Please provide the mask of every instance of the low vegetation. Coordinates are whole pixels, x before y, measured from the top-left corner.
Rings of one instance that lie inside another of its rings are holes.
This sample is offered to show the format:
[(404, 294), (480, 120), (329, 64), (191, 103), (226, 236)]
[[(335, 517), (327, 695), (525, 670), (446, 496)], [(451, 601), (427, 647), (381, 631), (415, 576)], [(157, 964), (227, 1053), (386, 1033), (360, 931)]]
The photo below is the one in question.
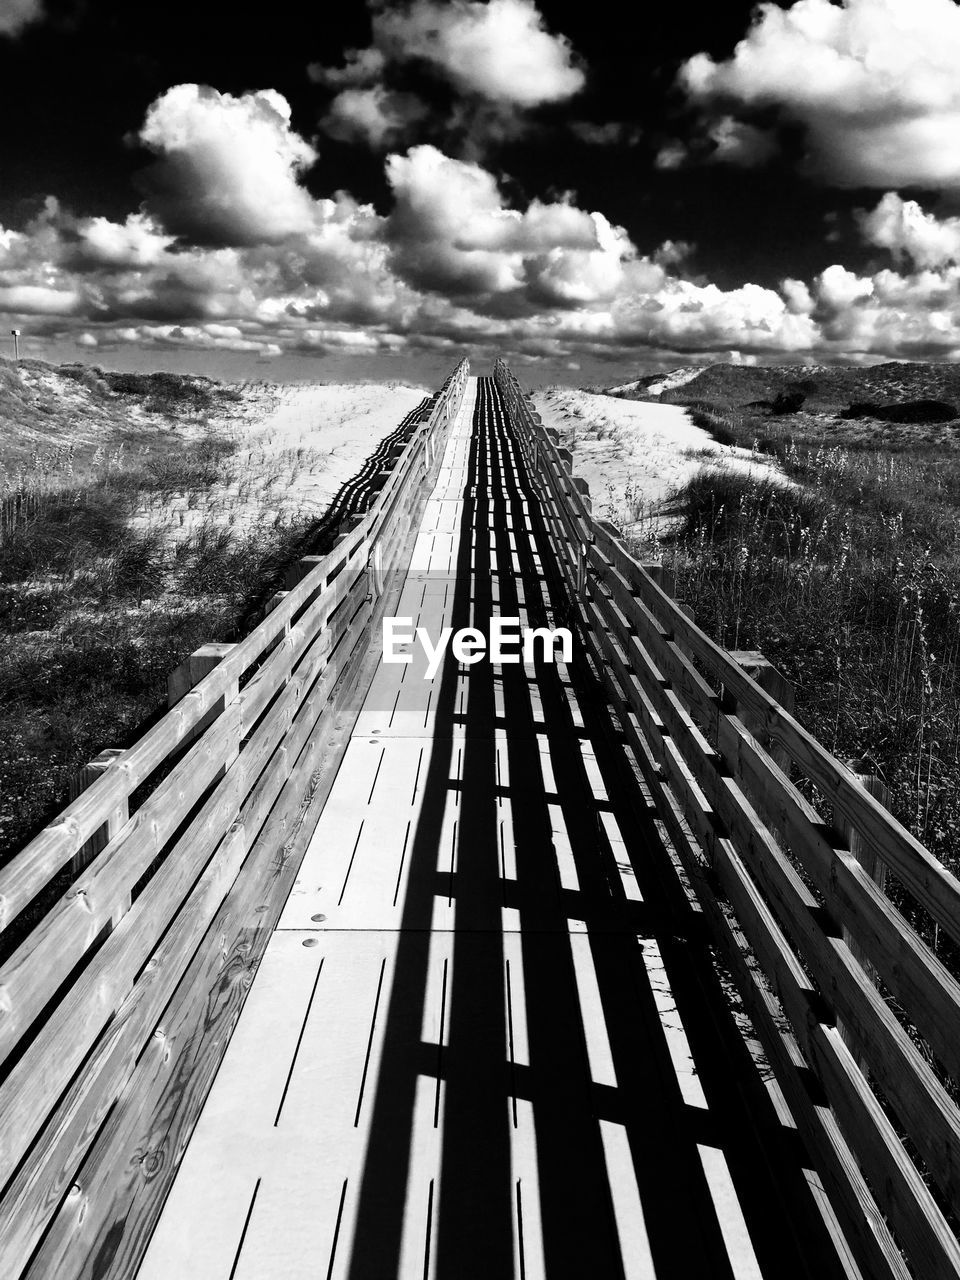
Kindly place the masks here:
[(899, 818), (947, 864), (960, 870), (956, 841), (960, 819), (960, 439), (941, 436), (941, 426), (891, 428), (872, 423), (842, 421), (835, 412), (781, 414), (750, 408), (698, 404), (693, 416), (717, 438), (774, 456), (792, 484), (756, 479), (711, 466), (672, 497), (679, 526), (664, 553), (677, 578), (679, 596), (694, 607), (699, 622), (727, 648), (760, 650), (793, 682), (800, 718), (834, 753), (879, 776), (890, 790), (890, 805)]
[(66, 802), (72, 773), (106, 746), (125, 746), (164, 705), (166, 675), (202, 642), (230, 639), (279, 581), (284, 566), (301, 553), (318, 516), (273, 501), (276, 489), (289, 490), (299, 470), (316, 462), (301, 449), (272, 455), (262, 474), (238, 467), (229, 416), (245, 395), (207, 379), (167, 374), (113, 374), (94, 369), (27, 362), (23, 371), (0, 365), (0, 414), (9, 426), (0, 451), (0, 742), (0, 861), (18, 848)]

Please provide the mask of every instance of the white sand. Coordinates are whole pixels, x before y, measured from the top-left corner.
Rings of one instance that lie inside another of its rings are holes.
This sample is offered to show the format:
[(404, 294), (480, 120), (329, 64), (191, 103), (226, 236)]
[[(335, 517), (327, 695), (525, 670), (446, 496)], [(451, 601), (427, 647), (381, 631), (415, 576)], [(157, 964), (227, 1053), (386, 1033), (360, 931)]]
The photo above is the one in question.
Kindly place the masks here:
[(588, 481), (595, 516), (616, 523), (625, 534), (654, 538), (667, 531), (671, 521), (664, 509), (665, 500), (704, 466), (720, 466), (756, 474), (782, 476), (769, 460), (746, 450), (717, 443), (705, 430), (696, 426), (682, 406), (632, 401), (556, 386), (534, 394), (533, 401), (545, 425), (558, 430), (565, 447), (572, 451), (574, 472)]
[(644, 394), (651, 396), (659, 396), (665, 392), (682, 386), (696, 378), (703, 371), (702, 367), (681, 367), (665, 373), (662, 378), (655, 382), (642, 386), (638, 380), (606, 389), (610, 394), (642, 390)]
[(177, 542), (206, 522), (242, 529), (297, 516), (319, 518), (344, 483), (356, 474), (372, 451), (429, 392), (425, 388), (396, 383), (363, 384), (302, 384), (244, 389), (244, 401), (212, 425), (217, 432), (233, 438), (241, 447), (221, 465), (233, 478), (202, 493), (169, 499), (162, 508), (143, 513), (136, 522), (141, 528), (155, 528)]
[[(406, 415), (429, 393), (426, 388), (393, 383), (381, 384), (294, 385), (281, 388), (277, 405), (261, 422), (252, 424), (244, 434), (249, 442), (232, 461), (245, 470), (250, 466), (265, 475), (286, 467), (290, 472), (279, 496), (287, 505), (322, 513), (340, 489), (360, 468), (382, 439), (397, 427)], [(299, 455), (308, 465), (297, 467), (288, 464)]]
[(681, 368), (669, 372), (661, 381), (648, 385), (647, 392), (651, 395), (660, 395), (669, 390), (673, 390), (690, 382), (700, 375), (703, 371), (701, 367)]

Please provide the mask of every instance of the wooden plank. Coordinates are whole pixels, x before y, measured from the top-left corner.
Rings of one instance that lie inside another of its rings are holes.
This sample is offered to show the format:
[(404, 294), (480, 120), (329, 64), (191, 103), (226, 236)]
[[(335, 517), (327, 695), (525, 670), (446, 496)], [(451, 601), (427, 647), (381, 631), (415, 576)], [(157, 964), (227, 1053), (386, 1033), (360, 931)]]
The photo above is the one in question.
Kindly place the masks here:
[[(299, 863), (316, 814), (308, 787), (336, 730), (336, 714), (352, 695), (352, 683), (364, 655), (363, 647), (355, 648), (319, 730), (309, 733), (299, 759), (290, 762), (283, 791), (180, 984), (162, 1028), (136, 1066), (75, 1183), (77, 1190), (60, 1206), (40, 1251), (26, 1274), (33, 1280), (54, 1272), (89, 1276), (95, 1263), (98, 1280), (129, 1275), (146, 1246), (194, 1124)], [(156, 1158), (131, 1162), (129, 1152), (152, 1151)]]
[(464, 377), (456, 376), (428, 420), (409, 441), (387, 487), (362, 522), (349, 535), (347, 541), (319, 561), (309, 575), (300, 581), (208, 677), (202, 681), (118, 760), (118, 770), (104, 774), (0, 870), (0, 929), (5, 928), (77, 852), (130, 795), (172, 752), (190, 737), (193, 729), (226, 692), (277, 641), (304, 606), (322, 588), (331, 573), (345, 560), (366, 560), (367, 537), (424, 449), (424, 435), (446, 429), (435, 424), (444, 419), (446, 400), (459, 403), (463, 390)]
[[(741, 667), (781, 706), (791, 713), (795, 711), (795, 695), (793, 687), (783, 674), (758, 651), (730, 651), (730, 657)], [(789, 778), (792, 760), (789, 753), (785, 748), (764, 740), (762, 726), (750, 725), (783, 773)]]
[[(28, 1256), (50, 1216), (58, 1209), (61, 1191), (68, 1186), (101, 1121), (133, 1071), (143, 1043), (150, 1034), (203, 933), (235, 877), (251, 840), (258, 832), (290, 770), (290, 765), (315, 733), (314, 718), (299, 715), (267, 772), (263, 774), (241, 808), (224, 842), (139, 979), (132, 997), (122, 1006), (80, 1077), (71, 1086), (0, 1205), (0, 1273), (5, 1263)], [(174, 881), (191, 876), (191, 864), (178, 858), (166, 862), (144, 895), (144, 911), (176, 894)], [(115, 958), (107, 952), (89, 972), (86, 990), (104, 994), (104, 1017), (110, 1013), (109, 989), (96, 986), (101, 971), (105, 982), (113, 981)], [(315, 706), (321, 706), (342, 673), (329, 667), (311, 691)], [(202, 824), (217, 805), (231, 809), (232, 792), (222, 783), (217, 796), (212, 797), (196, 822)], [(342, 647), (352, 653), (367, 621), (359, 614)], [(6, 1114), (3, 1126), (3, 1150), (13, 1157), (14, 1119)], [(268, 740), (266, 727), (248, 747), (248, 761)], [(200, 846), (191, 833), (181, 842), (196, 857)], [(292, 688), (286, 697), (294, 712), (302, 699), (298, 690)], [(296, 677), (309, 689), (313, 673), (304, 667)], [(71, 993), (71, 1005), (80, 1004), (82, 987)], [(57, 1090), (43, 1090), (49, 1100)], [(277, 741), (276, 726), (270, 732)]]
[[(697, 753), (697, 744), (666, 693), (650, 685), (650, 702), (661, 719), (663, 731), (676, 739), (697, 785), (715, 808), (718, 820), (733, 839), (740, 855), (746, 857), (769, 900), (773, 903), (808, 967), (841, 1016), (856, 1028), (856, 1038), (870, 1067), (927, 1161), (935, 1179), (949, 1198), (960, 1197), (960, 1114), (849, 950), (839, 939), (825, 937), (818, 917), (819, 905), (805, 887), (732, 778), (719, 774), (713, 754)], [(614, 655), (615, 667), (626, 670), (620, 655)], [(632, 703), (638, 713), (646, 707), (639, 699)], [(712, 829), (707, 828), (703, 839), (713, 839)], [(682, 787), (685, 775), (676, 773), (676, 780)], [(670, 771), (670, 759), (665, 757), (665, 767)]]
[(186, 755), (181, 763), (160, 785), (117, 836), (76, 881), (0, 969), (0, 1062), (4, 1062), (62, 983), (66, 979), (181, 821), (181, 815), (197, 802), (222, 768), (220, 762), (239, 736), (239, 709), (235, 703)]
[[(814, 1101), (800, 1071), (803, 1061), (784, 1032), (782, 1016), (758, 975), (756, 966), (728, 916), (723, 912), (705, 876), (705, 863), (689, 827), (690, 809), (676, 800), (652, 757), (617, 683), (607, 669), (601, 643), (585, 620), (585, 639), (598, 665), (635, 758), (642, 770), (661, 817), (695, 887), (700, 904), (711, 923), (713, 940), (720, 947), (803, 1135), (815, 1155), (856, 1256), (871, 1277), (909, 1280), (909, 1273), (830, 1109)], [(709, 821), (709, 808), (703, 810), (702, 821)]]
[(833, 920), (843, 924), (952, 1076), (960, 1079), (960, 986), (848, 851), (834, 847), (828, 836), (828, 826), (782, 773), (736, 715), (722, 716), (719, 749), (728, 768), (751, 796), (764, 798), (771, 807), (771, 816), (786, 843), (811, 878)]
[(317, 660), (332, 652), (366, 597), (365, 582), (361, 574), (351, 582), (344, 578), (342, 589), (339, 580), (320, 597), (303, 617), (288, 630), (266, 662), (249, 681), (240, 695), (242, 734), (248, 734), (268, 705), (306, 658), (313, 667)]
[[(272, 938), (215, 1085), (215, 1104), (204, 1111), (140, 1271), (140, 1280), (226, 1276), (237, 1258), (244, 1274), (281, 1275), (291, 1280), (328, 1274), (335, 1236), (341, 1249), (348, 1252), (368, 1130), (354, 1124), (363, 1077), (374, 1079), (375, 1063), (368, 1060), (373, 1008), (386, 1002), (392, 977), (390, 936), (327, 934), (312, 949), (302, 945), (317, 936), (282, 932)], [(258, 1179), (263, 1189), (237, 1257), (245, 1214)], [(342, 1188), (346, 1177), (351, 1194), (346, 1222), (342, 1221)], [(324, 1086), (320, 1094), (310, 1083), (320, 1080)], [(370, 1053), (375, 1057), (383, 1025)], [(325, 1032), (331, 1026), (338, 1028), (335, 1039)]]
[[(715, 868), (748, 851), (752, 869), (801, 948), (805, 961), (844, 1017), (856, 1022), (873, 1068), (948, 1196), (957, 1195), (960, 1154), (960, 1115), (841, 940), (824, 938), (814, 916), (818, 906), (737, 790), (735, 782), (696, 762), (688, 746), (683, 759), (736, 845), (719, 837), (712, 820), (697, 831), (698, 839), (713, 852)], [(847, 1115), (849, 1138), (864, 1160), (873, 1160), (876, 1180), (886, 1191), (884, 1206), (915, 1254), (932, 1273), (948, 1275), (945, 1266), (960, 1265), (960, 1248), (858, 1071), (853, 1075), (836, 1061), (832, 1044), (823, 1058), (831, 1074), (829, 1097)], [(674, 715), (665, 696), (652, 689), (652, 704), (664, 718), (659, 727), (649, 720), (648, 704), (622, 679), (625, 694), (652, 737), (659, 732), (663, 743), (679, 728), (689, 737), (689, 727)], [(652, 747), (691, 811), (697, 802), (687, 772), (667, 750), (659, 750), (654, 740)], [(750, 943), (763, 957), (763, 942), (746, 924), (741, 912), (749, 907), (749, 901), (733, 901)], [(612, 644), (605, 655), (624, 676), (631, 669)], [(798, 1014), (797, 998), (776, 988), (793, 1020)], [(803, 1028), (793, 1026), (804, 1044)], [(737, 885), (725, 886), (732, 896)]]
[[(703, 678), (665, 629), (661, 628), (643, 604), (634, 598), (625, 580), (613, 570), (593, 596), (606, 623), (625, 646), (640, 645), (659, 684), (664, 688), (677, 688), (698, 728), (714, 742), (717, 736), (720, 696)], [(605, 596), (603, 587), (610, 587), (609, 601)]]
[[(324, 667), (327, 646), (315, 646), (293, 674), (288, 677), (287, 684), (245, 748), (245, 755), (269, 733), (288, 733), (284, 744), (269, 771), (272, 791), (263, 787), (267, 775), (263, 775), (255, 788), (250, 802), (270, 805), (278, 783), (286, 782), (285, 794), (295, 798), (296, 785), (305, 783), (305, 769), (316, 762), (330, 738), (337, 710), (351, 694), (351, 682), (366, 654), (362, 641), (374, 612), (368, 600), (354, 614), (341, 640), (332, 646), (332, 661)], [(335, 700), (328, 708), (324, 726), (318, 733), (314, 728), (315, 710), (312, 717), (304, 716), (304, 692), (318, 671), (322, 670), (319, 684), (314, 684), (308, 697), (316, 705), (323, 706), (327, 691), (336, 685)], [(64, 1144), (69, 1148), (70, 1119), (66, 1118), (58, 1131), (59, 1137), (48, 1150), (48, 1158), (54, 1160), (64, 1153)], [(297, 742), (303, 749), (300, 761), (291, 775), (286, 754)], [(128, 1060), (130, 1045), (108, 1057), (114, 1068)], [(277, 828), (274, 819), (278, 813), (282, 814), (282, 804), (277, 804), (261, 838), (261, 843), (273, 826), (274, 837)], [(198, 1095), (191, 1094), (186, 1110), (185, 1123), (190, 1124), (190, 1107), (202, 1099), (202, 1088)], [(202, 1003), (192, 1005), (193, 1014), (184, 1014), (184, 1027), (203, 1009)], [(216, 1038), (211, 1046), (212, 1053), (223, 1052), (219, 1029), (214, 1030)], [(138, 1208), (149, 1218), (160, 1206), (151, 1202)], [(168, 966), (165, 971), (168, 981), (175, 978), (176, 968)], [(254, 912), (256, 926), (261, 925), (261, 909)], [(84, 1102), (79, 1102), (73, 1118), (83, 1110)], [(218, 946), (213, 953), (214, 962), (221, 954)], [(177, 936), (176, 924), (167, 937)], [(249, 860), (242, 870), (241, 881), (247, 870)], [(71, 1203), (60, 1212), (68, 1211), (74, 1207)], [(90, 1140), (92, 1133), (86, 1133), (86, 1142)], [(74, 1128), (73, 1141), (79, 1140)], [(95, 1167), (95, 1158), (92, 1166), (89, 1161), (86, 1168)], [(30, 1188), (21, 1188), (25, 1196)]]
[[(106, 821), (82, 847), (71, 861), (71, 873), (75, 876), (85, 869), (97, 854), (114, 838), (129, 819), (129, 808), (128, 799), (124, 797)], [(109, 748), (100, 752), (93, 760), (70, 780), (70, 798), (75, 799), (114, 764), (123, 753), (121, 749)], [(114, 926), (129, 907), (129, 895), (119, 901), (111, 922)]]
[(694, 624), (623, 549), (617, 541), (598, 530), (597, 541), (661, 620), (667, 620), (677, 639), (686, 644), (698, 660), (704, 663), (777, 746), (787, 751), (797, 767), (832, 799), (840, 815), (854, 826), (955, 941), (960, 942), (960, 882), (857, 782), (854, 776), (719, 647)]

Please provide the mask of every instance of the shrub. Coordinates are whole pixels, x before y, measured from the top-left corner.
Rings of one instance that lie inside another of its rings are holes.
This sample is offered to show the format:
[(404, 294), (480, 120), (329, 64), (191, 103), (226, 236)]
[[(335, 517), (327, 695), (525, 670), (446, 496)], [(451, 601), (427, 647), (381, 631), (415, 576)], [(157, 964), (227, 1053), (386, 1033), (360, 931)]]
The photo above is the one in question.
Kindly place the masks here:
[(666, 558), (676, 577), (679, 596), (694, 608), (698, 621), (726, 648), (761, 650), (795, 685), (799, 717), (838, 757), (871, 757), (890, 791), (892, 811), (937, 855), (956, 870), (955, 832), (960, 826), (960, 555), (958, 520), (960, 473), (952, 455), (917, 456), (794, 447), (808, 485), (789, 488), (770, 481), (705, 469), (672, 499), (681, 519)]
[(800, 410), (806, 398), (804, 392), (800, 390), (783, 390), (778, 393), (771, 404), (771, 413), (778, 415), (792, 414)]
[(738, 434), (730, 418), (711, 406), (703, 404), (690, 405), (690, 416), (695, 425), (709, 433), (718, 443), (731, 445), (739, 443)]
[(932, 424), (953, 421), (959, 416), (956, 406), (937, 400), (915, 400), (891, 405), (882, 405), (866, 401), (851, 402), (848, 408), (841, 412), (840, 417), (846, 419), (869, 417), (882, 421), (900, 424)]

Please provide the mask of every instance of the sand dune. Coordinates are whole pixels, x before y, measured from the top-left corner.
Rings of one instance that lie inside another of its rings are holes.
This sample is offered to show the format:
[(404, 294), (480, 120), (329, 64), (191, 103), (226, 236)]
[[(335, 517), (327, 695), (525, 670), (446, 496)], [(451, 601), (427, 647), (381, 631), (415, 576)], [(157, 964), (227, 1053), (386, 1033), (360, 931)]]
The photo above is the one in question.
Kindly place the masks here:
[(625, 533), (655, 536), (669, 528), (670, 515), (663, 510), (666, 498), (705, 465), (719, 465), (737, 470), (781, 476), (769, 460), (742, 449), (717, 443), (706, 431), (696, 426), (682, 406), (624, 400), (568, 388), (554, 387), (534, 394), (534, 403), (546, 425), (559, 431), (566, 447), (572, 451), (574, 471), (588, 481), (595, 514), (620, 526)]

